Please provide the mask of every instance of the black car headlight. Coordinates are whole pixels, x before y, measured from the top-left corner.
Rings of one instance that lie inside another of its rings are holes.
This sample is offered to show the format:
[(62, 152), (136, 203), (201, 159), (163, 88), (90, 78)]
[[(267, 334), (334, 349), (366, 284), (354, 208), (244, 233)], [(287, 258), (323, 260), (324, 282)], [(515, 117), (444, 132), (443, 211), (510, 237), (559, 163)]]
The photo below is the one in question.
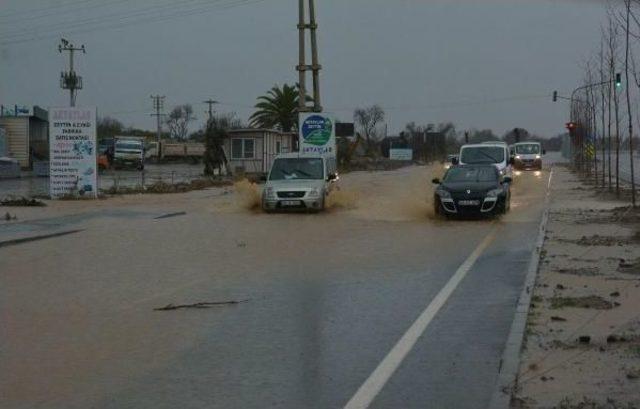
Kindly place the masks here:
[(447, 191), (442, 189), (440, 189), (435, 192), (439, 195), (440, 198), (451, 198), (451, 196), (450, 192)]
[(486, 196), (490, 198), (494, 198), (499, 196), (502, 192), (502, 189), (493, 189), (488, 192)]

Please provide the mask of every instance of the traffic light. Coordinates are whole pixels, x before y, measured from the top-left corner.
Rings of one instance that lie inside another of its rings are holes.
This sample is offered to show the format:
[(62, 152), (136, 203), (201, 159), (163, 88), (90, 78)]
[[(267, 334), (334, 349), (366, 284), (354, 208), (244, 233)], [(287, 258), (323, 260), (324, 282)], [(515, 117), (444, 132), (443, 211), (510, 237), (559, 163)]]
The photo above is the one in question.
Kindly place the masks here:
[(558, 95), (558, 91), (553, 91), (553, 102), (556, 102), (557, 100)]
[(615, 86), (619, 88), (620, 86), (621, 88), (621, 73), (616, 73), (615, 80)]

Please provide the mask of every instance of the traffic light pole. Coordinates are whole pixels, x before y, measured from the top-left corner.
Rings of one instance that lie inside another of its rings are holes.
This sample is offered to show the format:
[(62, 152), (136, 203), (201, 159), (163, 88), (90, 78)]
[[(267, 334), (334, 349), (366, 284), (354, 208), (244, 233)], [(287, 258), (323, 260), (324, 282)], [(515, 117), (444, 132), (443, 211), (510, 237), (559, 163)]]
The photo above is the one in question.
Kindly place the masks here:
[[(580, 91), (595, 87), (615, 83), (615, 87), (619, 87), (621, 83), (621, 73), (616, 73), (615, 78), (599, 82), (581, 86), (573, 90), (570, 98), (559, 96), (557, 91), (553, 91), (553, 99), (554, 103), (558, 99), (570, 100), (570, 123), (576, 125), (575, 116), (576, 110), (574, 106), (576, 101), (587, 104), (587, 109), (592, 110), (591, 104), (587, 101), (583, 101), (576, 98), (576, 94)], [(579, 129), (574, 128), (572, 133), (570, 128), (570, 135), (572, 139), (575, 150), (574, 160), (580, 169), (584, 164), (584, 151), (585, 147), (584, 144), (585, 140), (583, 132), (585, 131), (579, 132)]]
[[(571, 101), (570, 114), (570, 119), (573, 123), (573, 104), (575, 100), (575, 96), (577, 92), (594, 87), (610, 84), (615, 82), (615, 86), (620, 86), (621, 80), (621, 74), (617, 73), (615, 79), (609, 79), (609, 80), (591, 84), (584, 85), (577, 88), (572, 92), (570, 100)], [(560, 99), (556, 93), (555, 97)]]

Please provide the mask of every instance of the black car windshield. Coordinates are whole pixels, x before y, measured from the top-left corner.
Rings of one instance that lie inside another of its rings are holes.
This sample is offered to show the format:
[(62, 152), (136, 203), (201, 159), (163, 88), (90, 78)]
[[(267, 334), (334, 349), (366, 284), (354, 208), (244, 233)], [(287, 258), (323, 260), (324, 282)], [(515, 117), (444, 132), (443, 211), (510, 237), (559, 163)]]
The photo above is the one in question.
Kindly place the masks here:
[(496, 169), (489, 167), (466, 168), (462, 167), (453, 167), (448, 170), (444, 177), (444, 182), (448, 183), (471, 182), (497, 182), (498, 180)]
[(276, 159), (273, 165), (270, 175), (269, 180), (285, 180), (308, 179), (324, 179), (323, 164), (322, 158), (283, 158), (281, 159)]
[(504, 148), (499, 146), (481, 146), (476, 147), (462, 148), (460, 162), (466, 164), (477, 164), (500, 163), (505, 160)]
[(539, 154), (540, 152), (540, 145), (538, 144), (524, 144), (522, 145), (517, 145), (515, 146), (515, 150), (516, 154)]

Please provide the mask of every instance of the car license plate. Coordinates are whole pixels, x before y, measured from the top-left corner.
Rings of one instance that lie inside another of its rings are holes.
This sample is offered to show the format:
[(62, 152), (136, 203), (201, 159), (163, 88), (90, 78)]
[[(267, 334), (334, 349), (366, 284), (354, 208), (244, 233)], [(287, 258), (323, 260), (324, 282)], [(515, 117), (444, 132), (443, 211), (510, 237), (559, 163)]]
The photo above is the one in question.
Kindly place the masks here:
[(459, 203), (459, 205), (464, 206), (477, 206), (480, 204), (479, 200), (460, 200)]
[(300, 206), (300, 201), (298, 200), (284, 200), (280, 202), (282, 206)]

